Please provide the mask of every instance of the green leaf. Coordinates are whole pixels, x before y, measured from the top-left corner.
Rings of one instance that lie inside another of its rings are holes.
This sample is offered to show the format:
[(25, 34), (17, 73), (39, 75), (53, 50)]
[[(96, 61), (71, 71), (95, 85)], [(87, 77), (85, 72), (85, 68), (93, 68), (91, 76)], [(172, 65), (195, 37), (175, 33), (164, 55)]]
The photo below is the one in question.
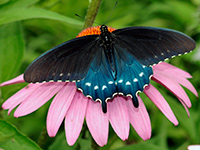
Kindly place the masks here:
[(177, 20), (180, 19), (180, 22), (181, 20), (183, 24), (190, 23), (192, 22), (193, 13), (195, 10), (195, 6), (194, 6), (189, 3), (182, 1), (167, 1), (167, 4), (169, 8), (173, 9), (173, 13)]
[(76, 143), (72, 146), (69, 146), (67, 143), (65, 136), (65, 132), (60, 133), (62, 134), (57, 135), (55, 140), (53, 144), (49, 147), (49, 150), (62, 150), (66, 149), (67, 150), (67, 149), (74, 150), (80, 149), (83, 150), (87, 150), (91, 148), (91, 142), (90, 138), (84, 139), (79, 138)]
[(62, 133), (57, 135), (55, 140), (51, 146), (50, 145), (49, 150), (55, 150), (62, 149), (60, 150), (65, 149), (70, 149), (71, 148), (73, 150), (73, 148), (68, 145), (66, 141), (64, 132), (62, 132)]
[(0, 55), (0, 82), (10, 79), (13, 75), (19, 68), (20, 67), (23, 56), (24, 50), (24, 43), (22, 35), (22, 31), (21, 28), (20, 23), (11, 23), (13, 24), (9, 24), (1, 26), (0, 27)]
[(0, 5), (2, 5), (9, 2), (9, 0), (1, 0), (0, 3)]
[(7, 150), (40, 150), (39, 146), (31, 140), (29, 138), (18, 131), (17, 128), (7, 122), (3, 120), (0, 120), (0, 148)]
[(124, 148), (115, 149), (118, 150), (167, 150), (165, 148), (159, 147), (155, 145), (146, 143), (145, 142), (142, 144), (135, 144), (123, 147)]
[(180, 125), (184, 127), (187, 132), (187, 133), (192, 140), (195, 141), (197, 140), (194, 140), (198, 138), (196, 137), (200, 134), (197, 134), (197, 130), (195, 126), (195, 122), (193, 116), (189, 116), (191, 117), (189, 119), (185, 110), (181, 104), (174, 100), (169, 100), (168, 102), (170, 105), (172, 109), (177, 117), (177, 118), (180, 123)]
[(79, 27), (82, 26), (82, 22), (79, 21), (75, 19), (61, 15), (55, 12), (40, 8), (34, 7), (29, 8), (28, 6), (36, 2), (36, 0), (30, 0), (26, 1), (24, 0), (22, 1), (13, 3), (9, 3), (4, 6), (1, 7), (0, 19), (0, 25), (12, 22), (24, 20), (29, 19), (38, 18), (51, 19), (60, 21), (65, 22), (69, 24), (74, 25)]
[(39, 1), (40, 0), (13, 0), (15, 1), (11, 1), (3, 6), (2, 8), (1, 6), (0, 12), (2, 12), (10, 9), (19, 8), (24, 8), (29, 6)]

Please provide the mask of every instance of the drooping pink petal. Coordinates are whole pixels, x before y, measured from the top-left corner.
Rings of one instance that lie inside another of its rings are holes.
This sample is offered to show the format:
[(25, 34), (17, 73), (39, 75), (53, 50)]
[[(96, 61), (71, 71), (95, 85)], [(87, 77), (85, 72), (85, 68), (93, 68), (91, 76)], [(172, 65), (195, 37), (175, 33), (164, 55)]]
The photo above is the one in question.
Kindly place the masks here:
[(77, 90), (76, 89), (75, 83), (66, 83), (62, 88), (57, 94), (53, 100), (50, 106), (47, 117), (47, 130), (50, 137), (52, 137), (56, 135), (59, 128), (66, 115), (66, 113), (71, 104), (72, 99), (73, 99), (75, 94)]
[(128, 109), (127, 111), (126, 101), (124, 97), (122, 96), (117, 96), (111, 101), (108, 100), (107, 104), (109, 117), (109, 120), (114, 130), (121, 139), (124, 140), (128, 139), (129, 131), (129, 126), (130, 128), (129, 122)]
[(37, 90), (40, 85), (41, 84), (30, 84), (28, 85), (16, 93), (4, 102), (2, 106), (3, 109), (9, 109), (8, 113), (9, 115), (11, 111), (18, 105), (22, 102), (31, 94), (32, 94), (33, 91)]
[(164, 62), (160, 63), (156, 65), (153, 66), (153, 71), (157, 71), (158, 70), (166, 72), (168, 75), (168, 73), (172, 74), (171, 73), (176, 75), (181, 76), (185, 78), (192, 78), (192, 76), (187, 72), (168, 63)]
[(100, 102), (95, 102), (90, 99), (89, 98), (88, 105), (86, 113), (86, 120), (88, 128), (92, 136), (96, 142), (99, 146), (102, 146), (106, 145), (108, 138), (108, 129), (109, 125), (108, 118), (108, 111), (107, 113), (103, 113)]
[(161, 111), (174, 125), (178, 125), (178, 121), (175, 116), (166, 100), (164, 98), (160, 93), (154, 86), (150, 84), (150, 85), (147, 86), (144, 90), (144, 92), (149, 98)]
[(26, 115), (34, 111), (40, 107), (53, 97), (64, 85), (66, 83), (60, 82), (52, 82), (48, 83), (41, 83), (42, 85), (38, 87), (38, 89), (33, 92), (24, 100), (16, 110), (14, 114), (15, 117), (18, 117)]
[(167, 72), (156, 70), (158, 71), (154, 71), (154, 73), (164, 76), (168, 78), (169, 78), (175, 82), (177, 82), (182, 85), (188, 89), (197, 97), (198, 97), (198, 94), (196, 90), (192, 84), (184, 77), (177, 75), (177, 73), (173, 73), (173, 71), (169, 73), (165, 73)]
[(68, 144), (72, 146), (76, 141), (78, 138), (82, 128), (86, 111), (87, 106), (88, 102), (89, 99), (82, 94), (81, 92), (77, 92), (68, 111), (67, 112), (65, 119), (65, 129), (66, 137)]
[(137, 108), (136, 109), (133, 105), (132, 101), (130, 97), (127, 98), (127, 106), (129, 113), (129, 119), (131, 124), (134, 128), (140, 137), (144, 140), (146, 140), (150, 138), (151, 136), (151, 125), (149, 115), (143, 102), (139, 96), (138, 95), (139, 107)]
[(20, 75), (15, 78), (5, 82), (1, 83), (0, 86), (4, 86), (14, 84), (25, 82), (23, 78), (23, 74)]
[(174, 80), (170, 80), (170, 79), (155, 72), (154, 73), (154, 74), (152, 78), (151, 79), (157, 82), (165, 87), (169, 90), (177, 97), (180, 99), (182, 99), (185, 104), (189, 107), (191, 107), (191, 103), (190, 100), (188, 96), (184, 90), (178, 83), (173, 81)]
[(190, 114), (188, 108), (184, 102), (180, 99), (179, 100), (185, 109), (187, 113), (188, 117), (190, 117)]

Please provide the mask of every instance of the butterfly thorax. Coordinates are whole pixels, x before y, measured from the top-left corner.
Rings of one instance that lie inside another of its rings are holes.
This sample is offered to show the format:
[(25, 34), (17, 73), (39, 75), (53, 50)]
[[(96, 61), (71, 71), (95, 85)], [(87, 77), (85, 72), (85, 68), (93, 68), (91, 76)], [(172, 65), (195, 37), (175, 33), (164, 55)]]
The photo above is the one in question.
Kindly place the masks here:
[(100, 46), (102, 46), (107, 50), (111, 49), (113, 42), (112, 34), (109, 32), (107, 26), (103, 25), (100, 27), (101, 34), (100, 35)]

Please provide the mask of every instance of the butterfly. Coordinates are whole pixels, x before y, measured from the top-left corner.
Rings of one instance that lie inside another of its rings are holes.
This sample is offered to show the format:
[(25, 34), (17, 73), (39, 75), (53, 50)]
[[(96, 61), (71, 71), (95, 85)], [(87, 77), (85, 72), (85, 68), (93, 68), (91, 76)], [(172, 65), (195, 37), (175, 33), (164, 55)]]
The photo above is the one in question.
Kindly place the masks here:
[(137, 97), (139, 92), (143, 91), (145, 86), (149, 84), (150, 79), (153, 74), (152, 66), (169, 58), (190, 52), (194, 49), (196, 45), (193, 39), (183, 33), (174, 30), (161, 28), (149, 27), (129, 27), (115, 30), (109, 33), (107, 25), (103, 25), (100, 27), (101, 35), (89, 35), (72, 39), (49, 50), (34, 60), (25, 71), (24, 76), (24, 80), (29, 83), (46, 82), (75, 82), (78, 89), (82, 91), (84, 95), (95, 101), (99, 100), (101, 103), (103, 112), (107, 113), (107, 106), (106, 104), (107, 100), (112, 98), (117, 94), (121, 94), (125, 96), (132, 96), (133, 106), (138, 107), (139, 105)]

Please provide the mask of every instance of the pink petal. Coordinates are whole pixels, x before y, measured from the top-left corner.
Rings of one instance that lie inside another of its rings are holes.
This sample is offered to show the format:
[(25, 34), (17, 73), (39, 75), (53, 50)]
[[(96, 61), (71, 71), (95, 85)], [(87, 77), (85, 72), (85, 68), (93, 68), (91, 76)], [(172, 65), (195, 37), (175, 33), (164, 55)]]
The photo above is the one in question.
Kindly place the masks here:
[(23, 78), (23, 74), (22, 74), (17, 77), (8, 81), (4, 82), (1, 84), (0, 85), (0, 86), (4, 86), (14, 84), (25, 82)]
[(132, 100), (129, 96), (127, 99), (127, 106), (129, 113), (129, 119), (131, 124), (134, 128), (140, 137), (144, 140), (146, 140), (150, 138), (151, 136), (151, 125), (149, 116), (145, 106), (143, 102), (139, 96), (138, 95), (139, 107), (137, 108), (136, 109), (133, 105)]
[(109, 120), (114, 130), (121, 139), (124, 140), (128, 139), (129, 131), (129, 126), (130, 128), (129, 122), (128, 109), (127, 111), (126, 101), (124, 97), (122, 96), (117, 96), (111, 101), (110, 99), (107, 104), (108, 106), (108, 108)]
[(150, 84), (150, 85), (147, 86), (144, 90), (144, 92), (149, 98), (161, 111), (174, 125), (178, 125), (178, 121), (175, 116), (166, 100), (164, 98), (160, 93), (154, 86)]
[(168, 73), (172, 73), (176, 75), (181, 76), (185, 78), (192, 78), (192, 76), (187, 72), (183, 70), (172, 65), (165, 62), (161, 62), (163, 63), (160, 63), (156, 65), (153, 66), (153, 71), (157, 71), (158, 70), (166, 72), (168, 75)]
[(105, 115), (102, 110), (101, 105), (99, 102), (95, 102), (90, 99), (89, 98), (88, 105), (86, 113), (86, 120), (88, 128), (92, 136), (98, 145), (103, 146), (107, 144), (108, 136), (108, 129), (109, 125), (108, 118), (108, 111)]
[(73, 99), (75, 94), (77, 90), (76, 89), (75, 83), (66, 83), (62, 88), (57, 94), (53, 100), (50, 106), (47, 117), (47, 130), (50, 137), (51, 137), (55, 136), (65, 116), (67, 111), (71, 104), (72, 99)]
[(81, 92), (77, 92), (68, 111), (65, 120), (65, 129), (66, 137), (68, 144), (72, 146), (76, 141), (78, 138), (82, 128), (86, 111), (87, 106), (89, 99), (82, 94)]
[(184, 107), (187, 113), (188, 117), (190, 117), (190, 114), (188, 108), (184, 102), (180, 99), (179, 100)]
[(177, 82), (185, 87), (191, 91), (194, 95), (198, 97), (198, 94), (196, 90), (192, 84), (184, 77), (180, 76), (175, 73), (169, 72), (171, 73), (162, 72), (164, 71), (160, 71), (156, 70), (158, 71), (154, 71), (154, 73), (159, 74), (168, 78), (175, 81), (176, 82)]
[(9, 115), (11, 111), (18, 105), (22, 102), (31, 94), (32, 94), (33, 91), (37, 90), (40, 85), (41, 84), (30, 84), (28, 85), (16, 93), (4, 102), (2, 106), (4, 110), (5, 109), (9, 109), (8, 113)]
[(169, 79), (171, 78), (166, 77), (155, 72), (154, 73), (154, 74), (152, 78), (151, 79), (166, 87), (169, 90), (177, 97), (180, 99), (182, 99), (185, 104), (189, 107), (191, 107), (191, 103), (189, 98), (183, 88), (176, 82), (172, 80)]
[(42, 85), (37, 88), (39, 89), (36, 90), (25, 99), (16, 110), (14, 114), (15, 117), (18, 117), (26, 115), (34, 111), (40, 107), (44, 104), (51, 98), (63, 87), (65, 83), (61, 82), (54, 82), (50, 83), (41, 83)]

